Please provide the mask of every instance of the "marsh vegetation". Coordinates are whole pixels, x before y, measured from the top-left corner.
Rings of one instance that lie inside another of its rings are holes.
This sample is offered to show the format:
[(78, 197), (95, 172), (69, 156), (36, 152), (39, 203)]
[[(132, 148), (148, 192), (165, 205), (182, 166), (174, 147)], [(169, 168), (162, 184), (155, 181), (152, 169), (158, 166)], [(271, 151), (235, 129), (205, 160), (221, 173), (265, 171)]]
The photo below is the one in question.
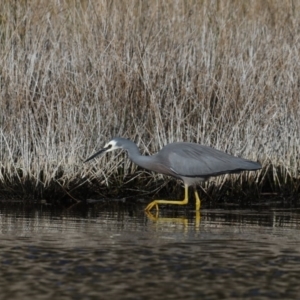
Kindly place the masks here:
[(120, 154), (108, 155), (95, 163), (83, 164), (83, 160), (93, 153), (114, 136), (128, 137), (138, 143), (143, 154), (152, 154), (168, 143), (175, 141), (189, 141), (208, 145), (235, 155), (262, 162), (263, 169), (259, 172), (213, 178), (206, 186), (206, 197), (225, 198), (229, 195), (255, 196), (269, 194), (295, 198), (299, 194), (300, 106), (299, 98), (300, 51), (300, 1), (238, 1), (172, 0), (152, 1), (87, 1), (73, 0), (54, 1), (38, 0), (16, 1), (2, 0), (0, 17), (0, 191), (1, 197), (19, 197), (23, 199), (83, 199), (90, 196), (151, 195), (150, 191), (174, 193), (181, 190), (173, 179), (162, 181), (162, 176), (138, 169)]

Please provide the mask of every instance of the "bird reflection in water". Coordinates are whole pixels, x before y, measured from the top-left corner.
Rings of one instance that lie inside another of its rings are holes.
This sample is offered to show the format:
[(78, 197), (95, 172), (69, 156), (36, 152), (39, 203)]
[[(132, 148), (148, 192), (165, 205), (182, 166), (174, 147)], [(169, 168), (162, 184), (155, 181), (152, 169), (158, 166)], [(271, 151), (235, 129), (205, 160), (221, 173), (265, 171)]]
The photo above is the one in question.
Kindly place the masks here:
[(180, 224), (187, 230), (190, 225), (194, 223), (195, 230), (199, 230), (200, 228), (201, 217), (200, 212), (199, 210), (194, 211), (195, 215), (191, 215), (191, 213), (189, 213), (188, 217), (187, 215), (181, 216), (177, 216), (171, 215), (173, 216), (167, 216), (166, 212), (162, 217), (156, 209), (155, 214), (154, 214), (150, 211), (145, 211), (145, 215), (146, 215), (148, 219), (156, 223), (173, 223)]

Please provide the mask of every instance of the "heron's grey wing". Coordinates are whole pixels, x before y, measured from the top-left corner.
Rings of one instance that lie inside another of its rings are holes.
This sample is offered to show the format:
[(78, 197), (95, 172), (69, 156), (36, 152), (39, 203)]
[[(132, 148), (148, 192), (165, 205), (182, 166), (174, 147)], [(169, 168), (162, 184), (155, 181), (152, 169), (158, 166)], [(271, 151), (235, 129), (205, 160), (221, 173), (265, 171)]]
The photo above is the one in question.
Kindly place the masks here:
[(221, 151), (206, 146), (190, 143), (173, 143), (163, 148), (164, 155), (173, 171), (179, 175), (189, 177), (204, 177), (215, 176), (227, 173), (233, 173), (245, 170), (256, 170), (261, 168), (260, 164), (255, 162), (229, 155)]

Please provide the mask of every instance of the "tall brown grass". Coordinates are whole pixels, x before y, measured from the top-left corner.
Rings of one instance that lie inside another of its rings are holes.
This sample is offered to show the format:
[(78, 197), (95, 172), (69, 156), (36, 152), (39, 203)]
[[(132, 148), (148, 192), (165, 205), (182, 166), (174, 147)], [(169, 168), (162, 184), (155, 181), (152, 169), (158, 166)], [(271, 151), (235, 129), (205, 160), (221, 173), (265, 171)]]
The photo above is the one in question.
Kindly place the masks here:
[(108, 155), (95, 163), (83, 165), (82, 161), (114, 136), (128, 137), (136, 141), (145, 154), (156, 152), (165, 144), (175, 141), (189, 141), (209, 145), (232, 154), (261, 162), (265, 168), (260, 172), (213, 179), (207, 187), (209, 191), (221, 190), (223, 186), (237, 191), (236, 182), (244, 190), (251, 185), (257, 192), (299, 192), (300, 108), (299, 100), (300, 48), (300, 0), (244, 1), (235, 0), (221, 1), (202, 0), (122, 1), (63, 0), (59, 1), (33, 0), (16, 1), (2, 0), (0, 20), (0, 178), (1, 194), (5, 196), (16, 194), (33, 198), (54, 197), (64, 195), (76, 198), (92, 194), (97, 185), (97, 193), (106, 192), (113, 187), (119, 195), (123, 188), (130, 190), (142, 184), (145, 191), (150, 191), (161, 176), (147, 173), (137, 179), (137, 168), (119, 154)]

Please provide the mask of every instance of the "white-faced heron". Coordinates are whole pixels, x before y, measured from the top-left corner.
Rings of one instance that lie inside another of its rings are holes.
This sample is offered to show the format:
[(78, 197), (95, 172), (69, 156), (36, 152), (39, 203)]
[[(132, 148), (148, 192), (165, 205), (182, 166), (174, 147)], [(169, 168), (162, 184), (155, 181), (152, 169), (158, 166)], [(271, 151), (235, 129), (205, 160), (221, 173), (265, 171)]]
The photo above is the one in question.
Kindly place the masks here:
[(183, 201), (165, 200), (154, 200), (144, 209), (149, 212), (154, 206), (158, 211), (158, 204), (169, 204), (184, 205), (188, 203), (188, 187), (193, 185), (196, 201), (196, 211), (200, 210), (200, 200), (195, 186), (201, 182), (206, 180), (210, 177), (230, 173), (238, 173), (242, 171), (252, 171), (261, 169), (261, 164), (256, 162), (233, 156), (210, 147), (194, 143), (181, 142), (173, 143), (166, 145), (157, 153), (151, 156), (142, 156), (136, 144), (130, 140), (124, 138), (116, 137), (106, 144), (103, 149), (94, 154), (85, 161), (86, 162), (101, 154), (118, 149), (122, 149), (127, 151), (129, 158), (136, 164), (146, 169), (181, 179), (184, 183), (185, 189), (185, 195)]

